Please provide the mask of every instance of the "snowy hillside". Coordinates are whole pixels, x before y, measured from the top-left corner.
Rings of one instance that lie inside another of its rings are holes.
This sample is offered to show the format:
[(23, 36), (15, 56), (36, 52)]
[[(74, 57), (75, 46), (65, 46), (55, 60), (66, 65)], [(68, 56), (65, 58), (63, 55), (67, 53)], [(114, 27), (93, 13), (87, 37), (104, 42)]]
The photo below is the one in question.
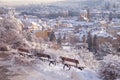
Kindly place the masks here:
[[(1, 62), (0, 60), (0, 66), (5, 66), (3, 67), (8, 66), (5, 68), (9, 71), (7, 71), (7, 75), (9, 75), (8, 79), (9, 78), (11, 80), (101, 80), (98, 77), (97, 73), (94, 71), (88, 68), (83, 69), (85, 70), (80, 70), (75, 68), (71, 68), (71, 70), (67, 71), (69, 70), (64, 70), (63, 68), (63, 64), (57, 64), (56, 66), (54, 65), (49, 66), (48, 64), (50, 64), (46, 61), (44, 62), (38, 59), (33, 59), (32, 58), (33, 62), (28, 64), (28, 65), (18, 62), (20, 63), (16, 62), (16, 59), (18, 59), (17, 56), (14, 55), (10, 57), (12, 59), (3, 61)], [(4, 58), (0, 58), (1, 60)], [(26, 60), (30, 60), (32, 59), (28, 59)], [(2, 79), (1, 76), (0, 78)]]

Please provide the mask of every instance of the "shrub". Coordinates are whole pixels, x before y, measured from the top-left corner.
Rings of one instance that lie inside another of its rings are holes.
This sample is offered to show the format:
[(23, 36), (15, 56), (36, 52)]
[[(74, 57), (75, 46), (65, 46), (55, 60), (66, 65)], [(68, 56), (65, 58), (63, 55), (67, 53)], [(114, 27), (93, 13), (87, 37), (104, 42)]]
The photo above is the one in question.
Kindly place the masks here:
[(91, 69), (96, 69), (96, 66), (97, 68), (99, 63), (98, 62), (94, 57), (93, 53), (91, 52), (89, 52), (89, 50), (83, 48), (83, 49), (80, 50), (77, 56), (79, 56), (79, 60), (83, 61), (86, 67), (87, 67)]
[(21, 31), (22, 24), (21, 26), (22, 23), (18, 22), (18, 20), (14, 18), (5, 18), (1, 20), (0, 21), (0, 43), (4, 43), (8, 45), (14, 45), (14, 43), (19, 42), (21, 42), (23, 38), (22, 34), (21, 33), (22, 29)]
[(116, 80), (120, 79), (120, 57), (116, 55), (112, 55), (110, 54), (109, 56), (108, 54), (100, 64), (99, 68), (99, 72), (100, 76), (104, 79), (102, 80), (114, 80), (118, 79)]
[(99, 47), (99, 51), (98, 49), (97, 53), (95, 53), (96, 58), (100, 60), (103, 60), (103, 57), (108, 55), (109, 54), (117, 54), (117, 52), (115, 48), (113, 48), (112, 44), (108, 42), (107, 42), (103, 44), (102, 43)]

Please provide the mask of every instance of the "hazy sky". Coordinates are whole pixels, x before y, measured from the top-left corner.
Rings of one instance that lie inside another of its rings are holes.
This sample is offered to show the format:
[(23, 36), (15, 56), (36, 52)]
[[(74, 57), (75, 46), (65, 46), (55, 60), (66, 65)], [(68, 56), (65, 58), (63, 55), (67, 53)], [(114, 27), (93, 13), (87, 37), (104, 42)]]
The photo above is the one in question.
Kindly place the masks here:
[(65, 1), (63, 0), (0, 0), (0, 1), (5, 2), (11, 2), (15, 1), (24, 2), (52, 2), (61, 1)]
[(64, 0), (0, 0), (0, 5), (17, 5), (24, 4), (37, 3), (48, 3), (60, 1), (66, 1)]

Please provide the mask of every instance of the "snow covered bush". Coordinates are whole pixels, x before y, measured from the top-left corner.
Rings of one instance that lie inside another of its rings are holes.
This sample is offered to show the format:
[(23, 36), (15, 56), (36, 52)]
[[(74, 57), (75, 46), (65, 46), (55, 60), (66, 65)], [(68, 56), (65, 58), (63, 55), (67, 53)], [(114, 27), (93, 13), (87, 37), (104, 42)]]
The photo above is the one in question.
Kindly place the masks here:
[(112, 44), (108, 42), (107, 42), (103, 44), (102, 43), (99, 47), (99, 51), (98, 49), (97, 53), (95, 53), (96, 58), (99, 59), (103, 59), (103, 57), (108, 55), (109, 54), (117, 54), (117, 52), (115, 48), (113, 48)]
[(83, 48), (83, 49), (80, 50), (78, 54), (79, 56), (79, 60), (83, 61), (86, 67), (93, 69), (96, 69), (97, 68), (99, 63), (98, 62), (95, 58), (92, 52), (89, 52), (89, 50)]
[(99, 73), (100, 75), (103, 79), (104, 80), (119, 80), (120, 78), (120, 57), (116, 55), (110, 55), (112, 54), (108, 55), (105, 57), (104, 56), (104, 60), (100, 63), (99, 69)]
[(0, 21), (0, 42), (6, 43), (7, 44), (11, 44), (17, 41), (23, 40), (22, 39), (22, 37), (20, 33), (21, 30), (20, 29), (21, 25), (18, 23), (16, 19), (12, 18), (5, 18), (1, 20)]
[(0, 43), (4, 43), (8, 45), (10, 45), (14, 48), (24, 45), (25, 47), (24, 43), (25, 44), (23, 40), (24, 38), (24, 37), (22, 33), (22, 29), (23, 25), (22, 22), (15, 18), (4, 18), (0, 20)]
[(100, 45), (100, 51), (105, 52), (108, 54), (112, 54), (117, 52), (116, 51), (113, 47), (112, 44), (111, 44), (108, 42), (105, 43)]

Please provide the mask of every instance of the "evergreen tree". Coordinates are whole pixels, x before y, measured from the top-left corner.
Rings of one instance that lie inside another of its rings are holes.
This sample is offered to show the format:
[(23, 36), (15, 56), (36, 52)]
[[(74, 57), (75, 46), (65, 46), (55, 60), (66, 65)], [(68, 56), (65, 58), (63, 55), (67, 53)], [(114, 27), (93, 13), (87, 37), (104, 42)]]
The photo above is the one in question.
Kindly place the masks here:
[(107, 2), (105, 4), (105, 9), (109, 10), (110, 8), (110, 4), (111, 3)]
[(82, 38), (83, 39), (83, 43), (86, 43), (86, 38), (84, 34)]
[(97, 52), (97, 35), (94, 35), (93, 42), (93, 48), (96, 54)]
[(109, 21), (113, 20), (112, 19), (112, 13), (110, 13), (109, 16)]
[(51, 41), (55, 41), (56, 38), (55, 37), (54, 31), (50, 32), (49, 40)]
[(113, 8), (117, 8), (116, 3), (113, 3)]
[(58, 42), (56, 43), (61, 45), (62, 41), (61, 34), (59, 33), (57, 41)]
[(66, 34), (64, 33), (63, 41), (64, 40), (66, 40)]
[(89, 31), (87, 39), (88, 47), (89, 51), (92, 51), (92, 37), (90, 32)]

